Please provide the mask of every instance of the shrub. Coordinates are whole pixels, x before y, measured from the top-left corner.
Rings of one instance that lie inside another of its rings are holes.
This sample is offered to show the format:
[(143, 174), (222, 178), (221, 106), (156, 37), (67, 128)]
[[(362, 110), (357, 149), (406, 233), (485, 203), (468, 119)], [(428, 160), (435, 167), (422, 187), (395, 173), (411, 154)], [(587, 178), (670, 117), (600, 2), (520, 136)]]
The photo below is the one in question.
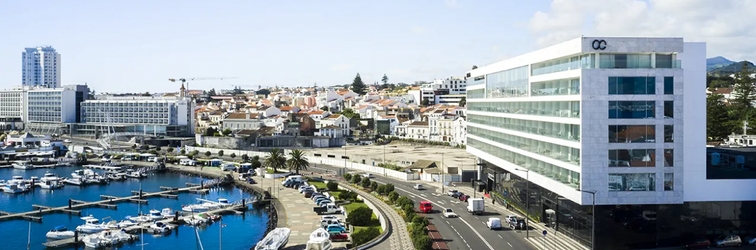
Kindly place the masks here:
[(212, 153), (209, 151), (207, 151), (203, 154), (208, 157), (211, 156)]
[(404, 212), (407, 213), (411, 212), (415, 212), (414, 207), (414, 206), (407, 204), (405, 204), (405, 205), (401, 207)]
[(428, 226), (429, 222), (429, 221), (426, 217), (422, 216), (417, 216), (412, 220), (413, 226), (416, 226), (424, 228)]
[[(428, 230), (426, 226), (424, 226), (417, 224), (412, 224), (409, 228), (409, 232), (411, 237), (414, 238), (419, 237), (424, 235), (428, 235)], [(422, 216), (416, 216), (412, 219), (415, 220), (422, 220)]]
[(401, 197), (397, 199), (397, 204), (399, 207), (403, 207), (406, 205), (410, 205), (408, 206), (414, 207), (414, 203), (412, 200), (405, 196), (401, 196)]
[(326, 186), (329, 191), (337, 191), (338, 189), (338, 183), (337, 183), (333, 181), (329, 181)]
[(369, 188), (371, 184), (371, 182), (369, 178), (363, 178), (360, 183), (363, 188)]
[(344, 178), (348, 183), (351, 179), (352, 175), (348, 173), (347, 173), (343, 175)]
[(371, 218), (373, 214), (373, 210), (369, 208), (365, 207), (360, 207), (348, 213), (348, 215), (346, 219), (346, 221), (352, 225), (357, 226), (367, 226), (371, 222)]
[(414, 211), (415, 210), (406, 210), (408, 211), (404, 211), (405, 216), (405, 220), (407, 221), (411, 221), (415, 218), (416, 214)]
[(386, 188), (385, 192), (388, 193), (390, 193), (394, 191), (395, 189), (394, 185), (392, 184), (386, 184)]
[(396, 202), (399, 197), (399, 194), (395, 191), (392, 191), (388, 193), (389, 200), (393, 203), (397, 203)]
[(362, 230), (356, 232), (351, 235), (352, 240), (352, 244), (355, 246), (359, 246), (366, 243), (371, 240), (379, 236), (380, 235), (380, 231), (375, 227), (370, 227), (363, 230)]
[(377, 182), (373, 181), (371, 181), (370, 184), (370, 189), (373, 190), (377, 190), (378, 184)]
[(222, 150), (221, 150), (217, 152), (217, 154), (220, 158), (221, 157), (224, 155), (224, 151)]
[(382, 195), (385, 195), (386, 194), (385, 190), (386, 186), (384, 185), (378, 185), (378, 187), (374, 190), (377, 192)]
[(358, 198), (358, 194), (355, 192), (349, 192), (349, 200), (356, 201)]
[(431, 250), (432, 248), (432, 243), (433, 243), (431, 239), (428, 235), (422, 235), (418, 237), (415, 237), (412, 239), (415, 249), (420, 250)]
[(352, 176), (352, 183), (356, 184), (360, 183), (361, 179), (362, 179), (360, 175), (356, 175)]
[(349, 200), (350, 198), (350, 192), (341, 192), (340, 194), (339, 192), (338, 199), (341, 200)]

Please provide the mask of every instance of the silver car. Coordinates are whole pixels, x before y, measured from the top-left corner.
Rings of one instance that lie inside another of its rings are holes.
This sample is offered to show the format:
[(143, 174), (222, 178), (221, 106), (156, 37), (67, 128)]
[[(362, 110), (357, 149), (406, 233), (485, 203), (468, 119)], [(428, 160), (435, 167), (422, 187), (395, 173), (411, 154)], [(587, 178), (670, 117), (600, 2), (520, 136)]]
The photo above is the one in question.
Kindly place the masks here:
[(742, 244), (741, 238), (737, 235), (722, 235), (716, 239), (715, 244), (717, 247), (736, 246), (741, 246)]

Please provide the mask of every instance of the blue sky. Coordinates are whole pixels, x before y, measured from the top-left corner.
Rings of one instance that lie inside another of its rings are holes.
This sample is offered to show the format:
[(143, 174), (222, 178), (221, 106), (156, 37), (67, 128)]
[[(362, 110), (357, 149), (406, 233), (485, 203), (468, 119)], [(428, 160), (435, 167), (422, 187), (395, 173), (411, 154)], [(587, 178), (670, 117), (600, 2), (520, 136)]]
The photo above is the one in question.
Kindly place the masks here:
[(62, 84), (86, 83), (99, 92), (145, 92), (175, 91), (179, 86), (166, 80), (173, 77), (239, 77), (233, 80), (191, 82), (191, 89), (273, 86), (310, 86), (316, 82), (320, 86), (350, 83), (358, 71), (368, 84), (379, 80), (385, 72), (392, 82), (411, 82), (464, 74), (473, 65), (483, 65), (582, 35), (631, 36), (682, 36), (688, 41), (707, 41), (709, 56), (722, 55), (733, 60), (756, 59), (756, 43), (751, 42), (756, 35), (756, 1), (662, 0), (552, 0), (519, 1), (501, 0), (471, 1), (396, 1), (244, 1), (238, 0), (216, 1), (48, 1), (27, 0), (0, 2), (0, 88), (9, 88), (21, 84), (21, 53), (26, 46), (51, 45), (62, 54)]

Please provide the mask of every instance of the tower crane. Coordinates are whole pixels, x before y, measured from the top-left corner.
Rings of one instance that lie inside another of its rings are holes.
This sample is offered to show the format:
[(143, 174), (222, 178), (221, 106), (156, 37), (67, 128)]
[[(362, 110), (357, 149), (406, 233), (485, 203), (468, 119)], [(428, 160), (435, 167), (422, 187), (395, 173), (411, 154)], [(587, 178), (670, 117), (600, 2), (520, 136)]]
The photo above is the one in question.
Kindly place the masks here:
[(183, 86), (185, 83), (186, 85), (186, 90), (188, 93), (189, 89), (189, 81), (213, 80), (223, 80), (236, 79), (239, 77), (193, 77), (189, 78), (169, 78), (168, 80), (172, 82), (181, 82)]

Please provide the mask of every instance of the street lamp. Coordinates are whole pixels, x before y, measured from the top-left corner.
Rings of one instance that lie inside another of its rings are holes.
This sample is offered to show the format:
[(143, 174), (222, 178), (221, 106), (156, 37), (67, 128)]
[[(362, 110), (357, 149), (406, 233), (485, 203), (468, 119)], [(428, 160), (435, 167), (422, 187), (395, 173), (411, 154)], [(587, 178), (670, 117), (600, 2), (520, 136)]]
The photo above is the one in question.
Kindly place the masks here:
[(529, 227), (528, 223), (530, 219), (529, 216), (529, 201), (530, 197), (529, 186), (529, 171), (530, 170), (526, 169), (515, 168), (515, 170), (525, 172), (526, 174), (526, 200), (525, 198), (526, 206), (526, 218), (525, 222), (526, 222), (525, 226), (526, 232), (526, 238), (529, 238)]
[(591, 238), (591, 249), (595, 249), (595, 194), (598, 192), (594, 190), (593, 191), (589, 190), (582, 190), (578, 188), (577, 191), (580, 191), (584, 193), (590, 193), (592, 196), (592, 219)]
[(387, 168), (386, 161), (386, 153), (385, 151), (386, 145), (384, 141), (383, 148), (383, 174), (385, 178), (386, 174), (386, 166)]

